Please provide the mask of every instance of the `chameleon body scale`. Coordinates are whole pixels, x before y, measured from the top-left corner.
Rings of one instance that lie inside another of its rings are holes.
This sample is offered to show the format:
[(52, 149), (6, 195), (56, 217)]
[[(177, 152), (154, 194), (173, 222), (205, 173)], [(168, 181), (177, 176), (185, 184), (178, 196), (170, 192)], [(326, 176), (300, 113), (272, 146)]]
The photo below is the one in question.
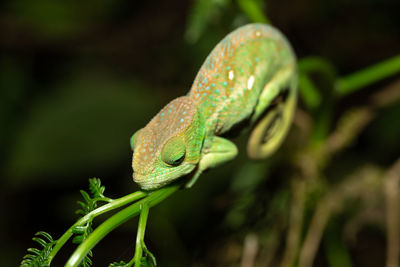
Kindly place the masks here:
[(245, 127), (255, 126), (248, 145), (248, 155), (253, 158), (264, 158), (275, 150), (282, 141), (288, 130), (294, 110), (296, 100), (297, 82), (296, 61), (295, 56), (288, 42), (280, 32), (271, 26), (260, 24), (249, 24), (238, 29), (229, 34), (214, 48), (201, 67), (187, 96), (179, 97), (168, 104), (143, 128), (133, 135), (131, 144), (134, 151), (132, 164), (134, 172), (134, 180), (144, 189), (155, 189), (190, 173), (192, 177), (188, 185), (192, 185), (203, 171), (221, 164), (235, 157), (237, 153), (236, 145), (221, 136), (236, 126)]

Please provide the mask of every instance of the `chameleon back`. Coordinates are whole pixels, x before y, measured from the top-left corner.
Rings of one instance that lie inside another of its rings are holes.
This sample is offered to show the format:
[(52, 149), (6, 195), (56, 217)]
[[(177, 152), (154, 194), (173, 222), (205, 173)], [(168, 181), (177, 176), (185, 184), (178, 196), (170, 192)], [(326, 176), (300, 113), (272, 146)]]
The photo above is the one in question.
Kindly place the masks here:
[(275, 28), (262, 24), (252, 24), (240, 28), (227, 35), (213, 50), (205, 61), (197, 75), (189, 94), (206, 120), (207, 133), (220, 135), (228, 131), (236, 124), (250, 117), (254, 110), (263, 89), (274, 74), (289, 66), (295, 66), (295, 56), (288, 42)]

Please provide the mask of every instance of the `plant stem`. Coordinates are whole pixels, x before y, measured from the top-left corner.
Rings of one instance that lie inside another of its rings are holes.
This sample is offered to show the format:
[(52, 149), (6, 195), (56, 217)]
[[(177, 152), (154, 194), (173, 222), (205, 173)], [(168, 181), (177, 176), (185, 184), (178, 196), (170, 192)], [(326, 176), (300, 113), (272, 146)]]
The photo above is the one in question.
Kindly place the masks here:
[[(333, 65), (325, 59), (318, 57), (311, 56), (303, 58), (298, 61), (299, 77), (299, 91), (305, 104), (311, 109), (318, 113), (322, 110), (327, 103), (327, 92), (323, 97), (321, 91), (316, 87), (311, 77), (312, 74), (317, 74), (323, 77), (328, 84), (334, 84), (336, 77), (336, 71)], [(317, 124), (321, 124), (318, 121)]]
[(328, 80), (333, 82), (336, 77), (336, 72), (335, 68), (330, 62), (323, 58), (312, 56), (308, 57), (306, 57), (299, 59), (298, 63), (298, 67), (300, 72), (309, 74), (312, 73), (320, 73), (324, 75)]
[(389, 170), (386, 175), (385, 180), (384, 188), (385, 192), (386, 208), (386, 218), (387, 240), (386, 267), (395, 267), (399, 266), (399, 257), (400, 253), (399, 238), (399, 223), (400, 219), (399, 214), (399, 194), (400, 172), (400, 157)]
[(150, 193), (147, 197), (131, 205), (117, 213), (108, 219), (96, 228), (88, 237), (85, 241), (81, 243), (71, 256), (65, 266), (66, 267), (76, 267), (81, 262), (88, 252), (90, 250), (103, 238), (110, 232), (116, 228), (120, 225), (138, 214), (141, 210), (141, 206), (146, 204), (149, 208), (157, 204), (166, 198), (179, 189), (182, 183), (177, 183), (170, 185)]
[(349, 75), (338, 79), (335, 86), (336, 92), (338, 95), (343, 96), (353, 92), (363, 87), (387, 77), (400, 71), (400, 54), (389, 59)]
[(141, 211), (139, 219), (137, 235), (136, 240), (136, 245), (134, 259), (134, 266), (136, 267), (140, 267), (143, 250), (142, 244), (144, 243), (144, 238), (146, 225), (149, 211), (149, 206), (145, 202), (141, 207)]
[(286, 238), (286, 244), (284, 253), (282, 261), (280, 266), (282, 267), (293, 266), (297, 256), (299, 249), (304, 220), (304, 216), (305, 204), (307, 193), (307, 188), (306, 181), (301, 178), (303, 177), (296, 177), (292, 182), (291, 188), (293, 197), (292, 198), (292, 202), (290, 210), (290, 214), (289, 229)]
[(317, 108), (321, 103), (321, 96), (313, 82), (305, 73), (299, 73), (299, 92), (305, 104), (308, 108), (313, 109)]
[(148, 193), (142, 191), (138, 191), (125, 196), (118, 199), (113, 200), (109, 203), (102, 206), (94, 210), (81, 218), (74, 224), (57, 240), (56, 244), (51, 252), (49, 256), (49, 264), (54, 257), (57, 253), (73, 234), (73, 230), (75, 226), (80, 226), (91, 220), (97, 216), (135, 201), (146, 196)]

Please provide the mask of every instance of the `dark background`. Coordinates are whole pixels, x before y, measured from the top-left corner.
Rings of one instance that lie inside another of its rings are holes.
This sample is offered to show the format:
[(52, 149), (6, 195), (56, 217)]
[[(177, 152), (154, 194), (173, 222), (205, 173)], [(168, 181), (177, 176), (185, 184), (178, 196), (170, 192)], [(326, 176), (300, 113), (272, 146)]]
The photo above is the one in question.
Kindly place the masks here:
[[(28, 248), (35, 245), (30, 238), (39, 230), (47, 231), (57, 238), (76, 220), (76, 201), (80, 199), (79, 189), (87, 189), (89, 177), (101, 177), (108, 197), (120, 197), (138, 189), (131, 179), (131, 153), (128, 139), (138, 129), (142, 127), (169, 101), (186, 93), (203, 61), (214, 46), (228, 33), (239, 26), (250, 22), (235, 1), (223, 1), (218, 5), (212, 5), (203, 19), (206, 26), (197, 36), (190, 35), (189, 17), (193, 16), (195, 1), (138, 1), (112, 0), (89, 1), (19, 0), (0, 3), (0, 189), (0, 266), (17, 266)], [(162, 266), (237, 266), (240, 261), (241, 246), (246, 232), (262, 232), (263, 227), (259, 222), (269, 215), (270, 195), (283, 194), (281, 208), (288, 211), (289, 183), (285, 178), (289, 164), (284, 158), (291, 153), (283, 150), (266, 177), (254, 194), (241, 196), (240, 179), (246, 179), (245, 166), (262, 169), (271, 167), (270, 163), (250, 164), (245, 154), (245, 136), (238, 139), (241, 155), (231, 163), (206, 173), (192, 189), (178, 192), (151, 211), (146, 238), (148, 245)], [(261, 4), (265, 14), (290, 40), (299, 58), (312, 55), (325, 58), (335, 66), (339, 75), (345, 75), (399, 54), (400, 33), (399, 4), (398, 0), (320, 1), (314, 0), (270, 1)], [(352, 161), (373, 163), (386, 169), (400, 155), (400, 105), (398, 101), (382, 111), (347, 151), (331, 162), (331, 169), (351, 165)], [(133, 221), (125, 224), (106, 238), (94, 250), (94, 266), (105, 266), (113, 261), (128, 260), (133, 254), (137, 223)], [(385, 231), (370, 224), (348, 249), (354, 266), (382, 266), (385, 259)], [(399, 79), (398, 74), (339, 100), (331, 107), (333, 122), (349, 107), (364, 104), (369, 96)], [(73, 250), (72, 245), (63, 249), (55, 259), (54, 266), (60, 266)], [(320, 266), (329, 266), (322, 249), (317, 258)], [(232, 210), (243, 205), (247, 207), (245, 212), (232, 214)], [(291, 138), (285, 146), (302, 147)], [(339, 172), (329, 180), (341, 179)], [(340, 164), (341, 159), (348, 159), (346, 164)], [(300, 107), (307, 111), (300, 98)], [(339, 221), (347, 220), (344, 214)]]

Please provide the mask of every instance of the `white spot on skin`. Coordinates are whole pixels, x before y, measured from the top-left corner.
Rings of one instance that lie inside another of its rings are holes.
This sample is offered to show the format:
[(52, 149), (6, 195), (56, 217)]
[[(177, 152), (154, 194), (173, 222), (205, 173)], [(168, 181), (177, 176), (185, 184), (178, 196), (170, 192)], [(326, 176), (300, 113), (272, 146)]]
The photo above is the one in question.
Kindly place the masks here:
[(254, 84), (255, 79), (253, 75), (251, 75), (248, 81), (247, 85), (247, 89), (250, 90), (251, 90)]
[(229, 80), (233, 80), (234, 76), (234, 74), (233, 70), (230, 70), (228, 76), (229, 74), (228, 78), (229, 76)]

